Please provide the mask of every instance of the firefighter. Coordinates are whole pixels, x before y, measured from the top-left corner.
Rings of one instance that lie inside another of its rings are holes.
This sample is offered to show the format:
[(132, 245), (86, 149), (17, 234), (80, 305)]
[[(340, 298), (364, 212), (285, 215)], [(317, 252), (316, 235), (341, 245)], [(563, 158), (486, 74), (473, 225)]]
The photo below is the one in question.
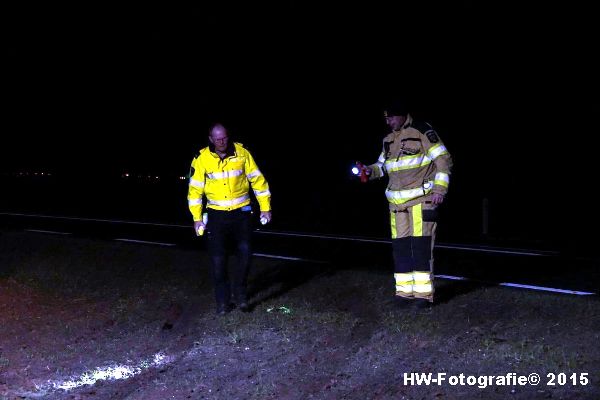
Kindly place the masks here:
[[(209, 145), (201, 150), (191, 163), (190, 178), (188, 189), (188, 205), (193, 218), (196, 235), (203, 235), (206, 228), (207, 243), (212, 269), (212, 277), (214, 282), (217, 314), (223, 315), (231, 310), (231, 300), (243, 312), (249, 311), (246, 289), (251, 257), (252, 210), (249, 189), (252, 188), (260, 209), (260, 219), (263, 224), (271, 221), (270, 193), (268, 183), (255, 162), (250, 152), (239, 143), (231, 141), (227, 130), (222, 124), (216, 123), (209, 130)], [(227, 242), (231, 237), (234, 241), (237, 253), (237, 263), (233, 270), (230, 280), (227, 271)], [(206, 209), (203, 214), (203, 195), (206, 199)]]
[(383, 149), (376, 163), (363, 167), (370, 180), (388, 176), (388, 185), (385, 193), (389, 204), (396, 296), (406, 299), (424, 299), (433, 304), (434, 292), (433, 263), (433, 251), (437, 222), (437, 208), (443, 202), (448, 189), (452, 163), (452, 158), (437, 133), (430, 124), (414, 121), (403, 102), (395, 101), (384, 110), (385, 122), (392, 131), (383, 140)]

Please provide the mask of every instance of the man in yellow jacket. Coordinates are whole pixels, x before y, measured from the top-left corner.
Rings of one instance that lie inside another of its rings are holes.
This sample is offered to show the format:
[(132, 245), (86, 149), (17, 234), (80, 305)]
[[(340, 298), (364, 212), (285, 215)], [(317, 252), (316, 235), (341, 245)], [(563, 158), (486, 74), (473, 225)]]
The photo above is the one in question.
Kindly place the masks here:
[[(221, 124), (216, 123), (209, 130), (209, 146), (202, 149), (192, 162), (188, 192), (188, 205), (194, 221), (194, 228), (197, 235), (202, 235), (206, 229), (207, 237), (207, 245), (211, 261), (218, 315), (223, 315), (230, 311), (231, 293), (236, 306), (244, 312), (249, 311), (246, 289), (251, 257), (252, 210), (250, 205), (251, 201), (249, 190), (251, 186), (259, 205), (261, 223), (265, 224), (271, 221), (270, 193), (268, 184), (255, 162), (250, 152), (239, 143), (230, 141), (227, 129)], [(229, 237), (235, 241), (238, 261), (229, 280), (227, 270), (227, 257), (226, 248)], [(206, 209), (203, 214), (203, 197), (206, 197)]]
[(433, 281), (433, 250), (437, 225), (437, 207), (443, 202), (448, 189), (451, 170), (453, 164), (450, 154), (435, 130), (427, 123), (414, 121), (403, 102), (397, 101), (387, 107), (385, 111), (386, 122), (392, 131), (383, 139), (383, 149), (377, 162), (364, 168), (370, 179), (382, 178), (385, 174), (389, 178), (386, 194), (389, 204), (391, 233), (395, 270), (396, 296), (408, 299), (424, 299), (433, 303), (434, 288)]

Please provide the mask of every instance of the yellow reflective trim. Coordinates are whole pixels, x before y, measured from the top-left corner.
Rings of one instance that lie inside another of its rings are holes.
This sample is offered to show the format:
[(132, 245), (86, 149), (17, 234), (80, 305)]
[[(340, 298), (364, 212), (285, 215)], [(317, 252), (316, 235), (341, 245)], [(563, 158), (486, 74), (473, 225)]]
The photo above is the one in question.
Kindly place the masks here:
[(412, 285), (413, 281), (413, 274), (411, 273), (395, 273), (394, 276), (396, 284), (396, 286), (407, 285)]
[(430, 164), (433, 161), (428, 156), (420, 154), (421, 155), (414, 155), (401, 157), (394, 161), (386, 161), (385, 164), (387, 171), (391, 172), (412, 169), (424, 167)]
[(423, 281), (427, 282), (431, 280), (431, 274), (430, 272), (420, 271), (413, 271), (412, 273), (414, 281)]
[(391, 233), (392, 239), (396, 239), (397, 237), (396, 218), (396, 213), (390, 212), (390, 217)]
[(410, 273), (394, 273), (396, 294), (402, 296), (412, 296), (413, 290), (413, 276), (412, 272)]
[(417, 197), (425, 195), (431, 192), (433, 185), (433, 181), (428, 181), (423, 184), (423, 186), (411, 189), (397, 191), (386, 189), (386, 197), (390, 203), (395, 204), (402, 204)]
[(397, 284), (395, 288), (396, 292), (396, 293), (411, 294), (414, 292), (412, 285), (405, 286), (399, 286)]
[(413, 236), (423, 236), (423, 232), (422, 209), (422, 204), (420, 203), (412, 207), (413, 230)]
[(414, 278), (413, 292), (417, 295), (431, 295), (433, 292), (433, 285), (432, 280), (431, 282), (432, 277), (431, 273), (427, 272), (417, 271), (413, 271), (413, 280)]
[(429, 284), (415, 284), (413, 287), (413, 291), (414, 293), (423, 294), (428, 294), (432, 293), (433, 289), (433, 288), (430, 282)]

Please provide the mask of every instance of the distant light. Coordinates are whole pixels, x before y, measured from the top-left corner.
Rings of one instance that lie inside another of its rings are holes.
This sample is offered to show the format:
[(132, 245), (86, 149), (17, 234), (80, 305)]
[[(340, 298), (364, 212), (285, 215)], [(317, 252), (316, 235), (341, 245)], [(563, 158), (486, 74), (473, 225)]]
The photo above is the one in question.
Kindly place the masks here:
[(155, 176), (155, 179), (159, 179), (159, 176)]
[(123, 176), (125, 177), (129, 177), (129, 173), (124, 173)]

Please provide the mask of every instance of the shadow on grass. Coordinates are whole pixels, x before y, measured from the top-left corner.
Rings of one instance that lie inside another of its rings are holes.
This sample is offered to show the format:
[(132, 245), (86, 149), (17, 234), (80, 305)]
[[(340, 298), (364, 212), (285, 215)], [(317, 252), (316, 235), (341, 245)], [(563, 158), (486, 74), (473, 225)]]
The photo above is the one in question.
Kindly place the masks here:
[(256, 268), (249, 281), (248, 296), (250, 300), (250, 307), (253, 308), (260, 304), (279, 297), (295, 288), (301, 286), (318, 277), (331, 275), (335, 272), (332, 267), (321, 264), (305, 263), (298, 262), (288, 263), (279, 263), (270, 267)]
[(435, 281), (435, 293), (434, 300), (436, 304), (443, 304), (451, 301), (455, 298), (466, 294), (483, 288), (496, 286), (495, 284), (470, 281), (448, 280), (437, 278)]

